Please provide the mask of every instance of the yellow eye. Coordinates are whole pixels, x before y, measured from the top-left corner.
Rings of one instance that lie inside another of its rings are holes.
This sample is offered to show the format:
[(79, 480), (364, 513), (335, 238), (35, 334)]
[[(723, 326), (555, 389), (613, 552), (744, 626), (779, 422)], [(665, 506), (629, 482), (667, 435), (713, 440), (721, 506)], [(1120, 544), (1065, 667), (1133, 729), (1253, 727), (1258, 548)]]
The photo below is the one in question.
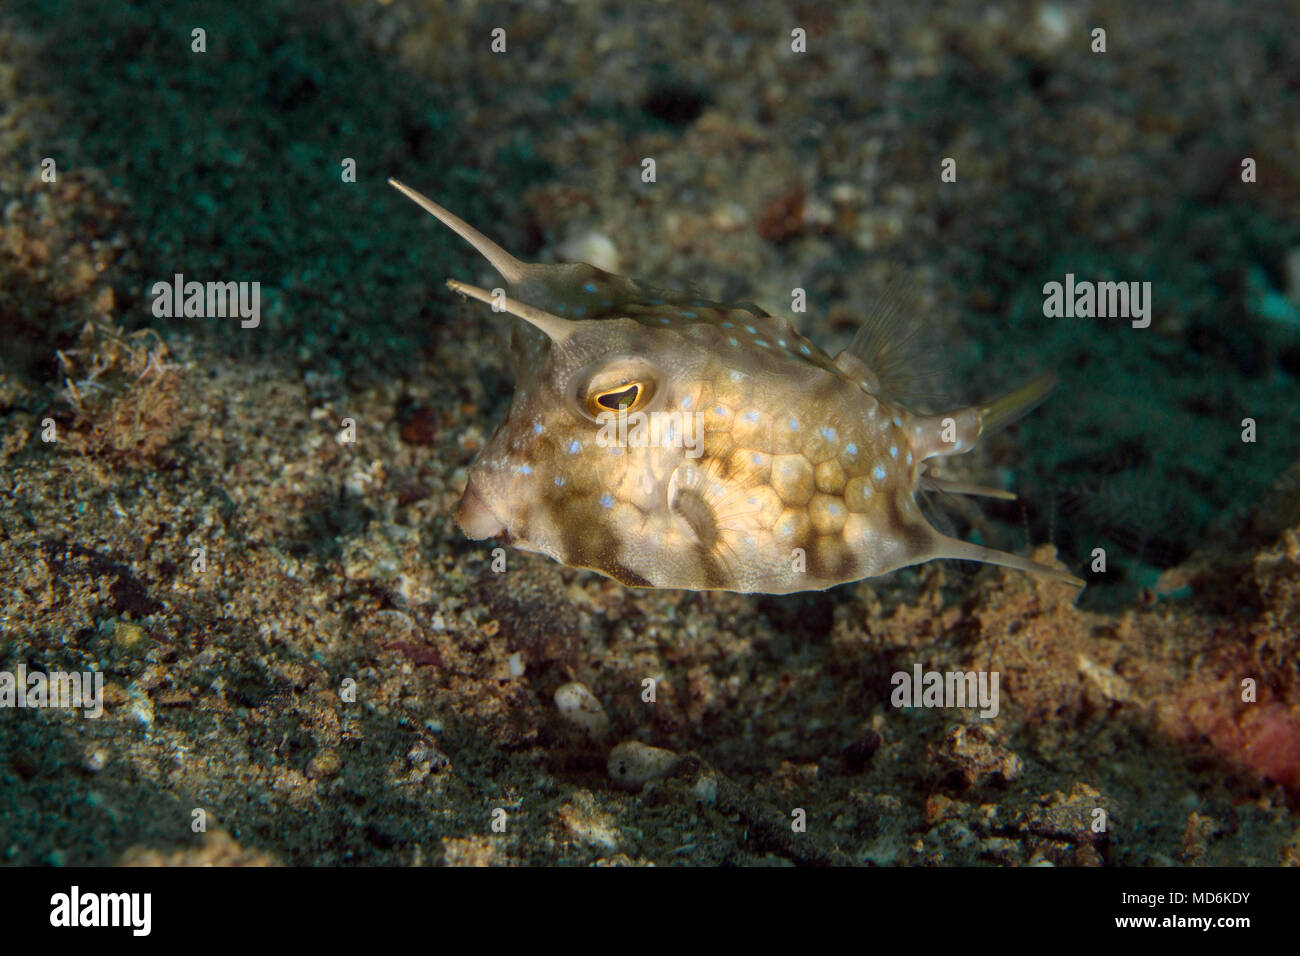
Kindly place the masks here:
[(587, 407), (592, 416), (597, 417), (603, 414), (623, 412), (630, 413), (641, 409), (649, 402), (654, 390), (652, 383), (639, 381), (619, 382), (615, 387), (609, 387), (599, 391), (590, 391), (587, 396)]

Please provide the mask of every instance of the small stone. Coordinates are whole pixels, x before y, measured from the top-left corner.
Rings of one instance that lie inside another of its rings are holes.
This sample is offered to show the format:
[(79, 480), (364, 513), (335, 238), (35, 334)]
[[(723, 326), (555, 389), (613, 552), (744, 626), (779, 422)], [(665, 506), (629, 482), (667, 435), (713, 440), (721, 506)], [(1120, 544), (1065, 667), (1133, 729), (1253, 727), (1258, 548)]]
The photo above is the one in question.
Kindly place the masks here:
[(341, 769), (342, 763), (341, 757), (336, 751), (327, 748), (320, 751), (312, 758), (307, 767), (307, 775), (314, 779), (330, 778), (338, 774)]
[(647, 783), (667, 776), (677, 764), (679, 759), (674, 752), (633, 741), (628, 741), (618, 745), (611, 751), (607, 766), (611, 778), (620, 786), (631, 789), (639, 789)]
[(718, 781), (715, 775), (705, 773), (698, 778), (693, 788), (694, 795), (699, 802), (708, 805), (715, 803), (718, 795)]
[(143, 628), (137, 624), (117, 620), (114, 627), (113, 642), (117, 650), (130, 654), (136, 652), (147, 641), (147, 636)]
[(415, 742), (407, 752), (406, 759), (411, 766), (424, 769), (433, 772), (444, 770), (451, 765), (450, 759), (444, 755), (433, 741), (422, 738)]
[(585, 262), (609, 272), (617, 272), (620, 267), (619, 255), (613, 242), (607, 235), (595, 230), (591, 230), (571, 237), (561, 244), (557, 251), (561, 257), (571, 262)]
[(572, 727), (583, 732), (591, 739), (597, 740), (603, 737), (609, 728), (609, 721), (601, 704), (586, 686), (580, 682), (572, 682), (562, 686), (555, 691), (554, 700), (562, 718)]
[(108, 754), (106, 750), (102, 748), (95, 748), (87, 754), (83, 764), (84, 769), (88, 772), (93, 773), (98, 773), (103, 770), (107, 763), (108, 759)]
[(126, 715), (127, 719), (145, 726), (151, 725), (154, 720), (154, 710), (153, 703), (145, 689), (139, 683), (132, 683), (127, 690), (128, 703), (126, 709)]
[(508, 672), (511, 678), (518, 678), (524, 675), (526, 668), (521, 652), (515, 652), (510, 655), (507, 660)]

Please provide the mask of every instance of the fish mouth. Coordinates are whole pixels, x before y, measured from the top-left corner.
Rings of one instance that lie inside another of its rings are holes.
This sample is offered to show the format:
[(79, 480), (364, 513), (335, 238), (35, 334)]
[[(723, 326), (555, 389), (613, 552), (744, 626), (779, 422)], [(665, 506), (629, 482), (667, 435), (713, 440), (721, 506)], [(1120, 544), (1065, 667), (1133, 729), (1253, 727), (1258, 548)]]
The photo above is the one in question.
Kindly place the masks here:
[(457, 509), (456, 520), (463, 533), (471, 540), (480, 540), (497, 536), (504, 531), (504, 524), (491, 509), (480, 494), (476, 491), (471, 483), (467, 487)]

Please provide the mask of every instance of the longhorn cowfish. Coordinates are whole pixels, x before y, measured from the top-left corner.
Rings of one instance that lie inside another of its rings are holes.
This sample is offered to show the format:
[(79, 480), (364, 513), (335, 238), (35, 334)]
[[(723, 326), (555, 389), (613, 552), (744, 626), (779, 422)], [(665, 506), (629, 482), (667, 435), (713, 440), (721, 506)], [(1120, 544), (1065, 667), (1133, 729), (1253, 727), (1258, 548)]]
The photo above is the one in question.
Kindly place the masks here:
[(567, 566), (595, 570), (629, 586), (772, 593), (819, 590), (936, 559), (962, 559), (1007, 566), (1082, 586), (1083, 582), (1062, 570), (945, 535), (928, 523), (916, 501), (925, 489), (1015, 498), (1004, 491), (929, 477), (927, 461), (972, 451), (982, 436), (1018, 418), (1047, 396), (1055, 380), (1045, 374), (996, 401), (932, 415), (909, 411), (885, 387), (899, 347), (897, 321), (866, 324), (852, 345), (833, 358), (796, 331), (788, 320), (746, 303), (728, 305), (658, 288), (581, 263), (552, 265), (523, 263), (443, 207), (393, 179), (389, 182), (473, 246), (503, 278), (505, 285), (490, 291), (450, 279), (449, 288), (518, 317), (510, 339), (517, 387), (505, 418), (473, 462), (455, 519), (469, 539), (501, 538), (516, 548), (542, 553)]

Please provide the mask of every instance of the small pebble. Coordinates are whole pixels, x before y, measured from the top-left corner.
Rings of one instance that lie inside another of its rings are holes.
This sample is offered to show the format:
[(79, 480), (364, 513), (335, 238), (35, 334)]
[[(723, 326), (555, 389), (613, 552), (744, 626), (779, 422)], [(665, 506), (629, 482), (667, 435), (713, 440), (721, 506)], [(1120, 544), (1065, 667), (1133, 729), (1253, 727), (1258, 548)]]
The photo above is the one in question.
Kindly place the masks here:
[(601, 704), (586, 686), (580, 682), (572, 682), (562, 686), (555, 691), (554, 700), (562, 718), (572, 727), (585, 733), (593, 740), (600, 739), (609, 730), (609, 720)]
[(633, 741), (628, 741), (618, 745), (611, 751), (607, 766), (609, 774), (616, 784), (631, 789), (639, 789), (647, 783), (664, 777), (670, 773), (679, 760), (674, 752)]
[(557, 251), (562, 258), (571, 262), (585, 262), (610, 272), (617, 272), (620, 267), (619, 256), (613, 241), (603, 233), (594, 230), (571, 237), (561, 244)]
[(87, 754), (83, 764), (84, 769), (91, 773), (98, 773), (103, 770), (106, 765), (108, 758), (107, 751), (102, 748), (95, 748)]
[(307, 775), (315, 779), (329, 778), (338, 774), (341, 769), (342, 763), (340, 755), (332, 749), (323, 749), (314, 756), (307, 766)]
[(133, 683), (127, 690), (128, 702), (126, 709), (126, 715), (129, 720), (145, 726), (151, 725), (154, 720), (154, 709), (153, 704), (146, 690), (137, 683)]
[(711, 805), (716, 802), (718, 791), (718, 780), (714, 775), (705, 773), (701, 775), (696, 782), (693, 789), (697, 800), (706, 805)]
[(511, 678), (518, 678), (523, 676), (526, 668), (522, 656), (521, 652), (515, 652), (510, 655), (507, 661), (508, 668), (508, 672)]
[(132, 654), (145, 644), (147, 635), (140, 625), (128, 622), (116, 621), (114, 627), (113, 642), (116, 648), (123, 653)]

